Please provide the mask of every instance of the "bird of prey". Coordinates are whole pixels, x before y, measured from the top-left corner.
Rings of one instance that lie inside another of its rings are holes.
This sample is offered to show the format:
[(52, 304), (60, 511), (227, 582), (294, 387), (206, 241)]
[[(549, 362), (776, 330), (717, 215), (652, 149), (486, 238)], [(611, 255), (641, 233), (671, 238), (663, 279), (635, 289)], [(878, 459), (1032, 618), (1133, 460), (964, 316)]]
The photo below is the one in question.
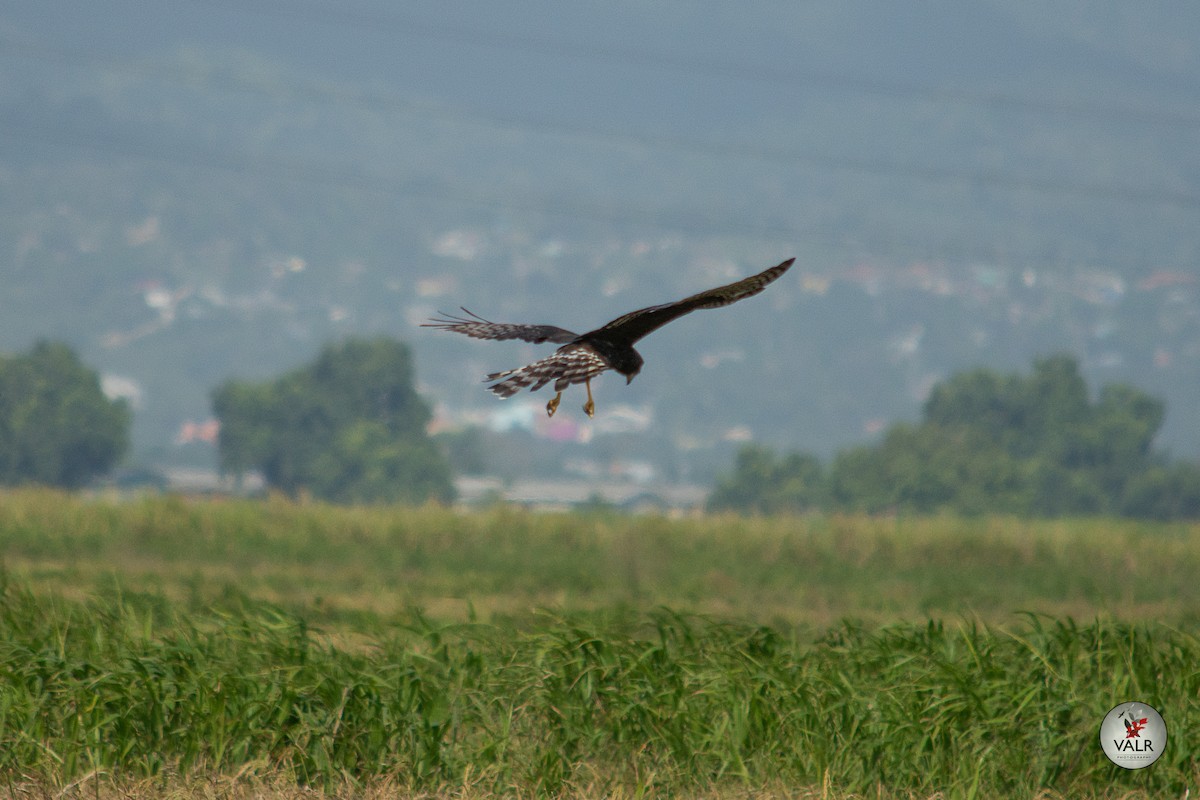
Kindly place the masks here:
[(587, 390), (587, 401), (582, 410), (590, 417), (594, 416), (595, 408), (590, 389), (590, 380), (610, 368), (625, 376), (628, 384), (640, 371), (644, 358), (632, 347), (638, 340), (671, 321), (695, 310), (725, 306), (758, 293), (788, 270), (794, 262), (792, 258), (750, 277), (696, 294), (675, 302), (652, 306), (625, 314), (592, 331), (580, 335), (555, 326), (499, 323), (489, 321), (463, 308), (464, 317), (443, 314), (421, 326), (461, 333), (474, 338), (500, 340), (518, 339), (533, 343), (550, 342), (561, 345), (554, 354), (521, 368), (489, 374), (484, 381), (495, 381), (488, 389), (501, 398), (508, 398), (527, 387), (534, 392), (553, 380), (556, 396), (546, 404), (547, 415), (554, 416), (564, 391), (571, 384), (585, 383)]

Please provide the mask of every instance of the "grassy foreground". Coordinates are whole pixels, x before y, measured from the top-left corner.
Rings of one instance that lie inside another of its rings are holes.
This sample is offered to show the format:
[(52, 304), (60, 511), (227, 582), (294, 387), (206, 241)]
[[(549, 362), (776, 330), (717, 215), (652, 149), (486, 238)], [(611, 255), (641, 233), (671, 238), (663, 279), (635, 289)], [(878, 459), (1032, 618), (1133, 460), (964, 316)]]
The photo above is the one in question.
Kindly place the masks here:
[[(0, 552), (7, 567), (0, 588), (0, 792), (14, 796), (229, 797), (385, 796), (856, 797), (1180, 797), (1200, 783), (1195, 731), (1200, 730), (1199, 538), (1196, 528), (1103, 522), (1027, 523), (1008, 520), (722, 519), (680, 521), (495, 512), (464, 515), (438, 509), (357, 509), (151, 499), (124, 504), (85, 501), (47, 491), (0, 495)], [(1173, 739), (1165, 755), (1150, 769), (1127, 773), (1102, 758), (1096, 736), (1107, 709), (1127, 699), (1146, 700), (1164, 713)], [(1013, 614), (1022, 607), (1056, 614)]]
[[(985, 627), (899, 624), (869, 631), (852, 624), (837, 625), (813, 641), (764, 627), (683, 616), (671, 612), (551, 615), (514, 623), (435, 624), (415, 616), (391, 635), (352, 646), (338, 645), (297, 618), (257, 605), (183, 615), (157, 597), (112, 598), (81, 604), (43, 599), (9, 585), (0, 622), (5, 684), (0, 710), (0, 774), (52, 781), (94, 773), (140, 777), (200, 771), (233, 774), (257, 764), (302, 785), (385, 784), (406, 791), (433, 791), (466, 784), (498, 793), (687, 794), (720, 787), (833, 786), (844, 792), (931, 795), (940, 791), (983, 797), (1032, 796), (1045, 787), (1077, 798), (1108, 787), (1178, 795), (1198, 777), (1187, 735), (1200, 728), (1200, 639), (1163, 626), (1097, 622), (1080, 626), (1034, 618), (1006, 633)], [(1099, 722), (1116, 698), (1140, 698), (1163, 710), (1179, 741), (1152, 769), (1129, 774), (1102, 759), (1096, 743)]]

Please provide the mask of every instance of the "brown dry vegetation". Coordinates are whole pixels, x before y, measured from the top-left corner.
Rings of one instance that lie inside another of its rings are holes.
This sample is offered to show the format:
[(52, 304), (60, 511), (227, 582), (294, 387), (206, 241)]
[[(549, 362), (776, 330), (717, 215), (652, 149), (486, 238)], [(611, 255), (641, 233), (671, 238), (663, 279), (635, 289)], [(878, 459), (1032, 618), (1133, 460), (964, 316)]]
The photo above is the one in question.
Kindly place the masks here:
[(263, 503), (156, 498), (126, 502), (79, 499), (52, 491), (0, 493), (0, 555), (8, 572), (35, 588), (83, 599), (117, 581), (125, 591), (149, 591), (179, 602), (240, 594), (331, 619), (341, 615), (389, 618), (415, 606), (436, 619), (456, 620), (525, 614), (539, 607), (573, 610), (660, 606), (763, 623), (822, 628), (848, 617), (871, 622), (967, 617), (1003, 625), (1019, 610), (1080, 619), (1101, 615), (1127, 620), (1188, 621), (1200, 611), (1200, 523), (1154, 524), (1107, 519), (1041, 520), (998, 518), (825, 516), (761, 518), (721, 516), (676, 520), (603, 514), (538, 514), (503, 508), (467, 514), (437, 507), (340, 507), (296, 504), (276, 498)]

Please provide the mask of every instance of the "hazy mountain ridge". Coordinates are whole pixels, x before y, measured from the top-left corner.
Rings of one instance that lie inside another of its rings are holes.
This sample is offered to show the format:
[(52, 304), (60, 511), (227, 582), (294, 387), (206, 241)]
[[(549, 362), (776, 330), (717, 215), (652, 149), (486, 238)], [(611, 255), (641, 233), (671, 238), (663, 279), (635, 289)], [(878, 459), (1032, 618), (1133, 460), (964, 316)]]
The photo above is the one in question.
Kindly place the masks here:
[[(412, 342), (426, 393), (451, 414), (497, 408), (477, 383), (484, 372), (518, 365), (537, 352), (440, 337), (413, 327), (428, 312), (465, 305), (489, 317), (587, 327), (635, 307), (670, 300), (797, 254), (797, 273), (750, 305), (682, 322), (646, 341), (647, 372), (627, 389), (609, 380), (597, 402), (651, 409), (656, 436), (642, 449), (707, 448), (748, 435), (823, 453), (868, 435), (882, 420), (912, 416), (932, 381), (966, 365), (1024, 368), (1033, 354), (1064, 348), (1079, 355), (1094, 384), (1126, 379), (1168, 398), (1168, 443), (1180, 456), (1200, 452), (1194, 390), (1200, 373), (1198, 125), (1189, 122), (1197, 55), (1180, 33), (1195, 27), (1197, 12), (1108, 39), (1017, 4), (924, 7), (908, 14), (861, 5), (766, 6), (779, 24), (721, 12), (706, 22), (638, 8), (572, 10), (578, 21), (489, 20), (492, 11), (470, 3), (459, 16), (387, 19), (387, 9), (265, 6), (258, 13), (196, 2), (145, 13), (134, 49), (118, 14), (101, 22), (77, 54), (87, 12), (55, 31), (27, 8), (3, 13), (0, 33), (26, 44), (1, 59), (0, 122), (5, 291), (0, 345), (18, 349), (37, 337), (66, 338), (94, 365), (141, 387), (136, 439), (141, 458), (188, 458), (172, 441), (184, 421), (207, 416), (207, 391), (228, 376), (264, 377), (311, 358), (325, 339), (357, 332), (388, 332)], [(1130, 16), (1112, 4), (1090, 4), (1110, 11), (1095, 24), (1125, 31)], [(1157, 30), (1165, 43), (1161, 53), (1141, 49)], [(309, 39), (326, 43), (306, 62), (301, 45)], [(411, 52), (387, 53), (389, 38)]]

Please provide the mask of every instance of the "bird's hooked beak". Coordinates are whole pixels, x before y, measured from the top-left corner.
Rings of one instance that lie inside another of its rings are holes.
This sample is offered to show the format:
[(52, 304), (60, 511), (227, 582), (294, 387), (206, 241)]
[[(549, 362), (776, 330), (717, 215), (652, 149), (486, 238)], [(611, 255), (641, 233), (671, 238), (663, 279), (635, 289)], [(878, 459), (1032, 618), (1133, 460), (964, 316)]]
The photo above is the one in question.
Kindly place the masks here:
[(636, 374), (635, 372), (634, 374), (630, 374), (626, 376), (627, 378), (627, 385), (629, 385), (632, 381)]

